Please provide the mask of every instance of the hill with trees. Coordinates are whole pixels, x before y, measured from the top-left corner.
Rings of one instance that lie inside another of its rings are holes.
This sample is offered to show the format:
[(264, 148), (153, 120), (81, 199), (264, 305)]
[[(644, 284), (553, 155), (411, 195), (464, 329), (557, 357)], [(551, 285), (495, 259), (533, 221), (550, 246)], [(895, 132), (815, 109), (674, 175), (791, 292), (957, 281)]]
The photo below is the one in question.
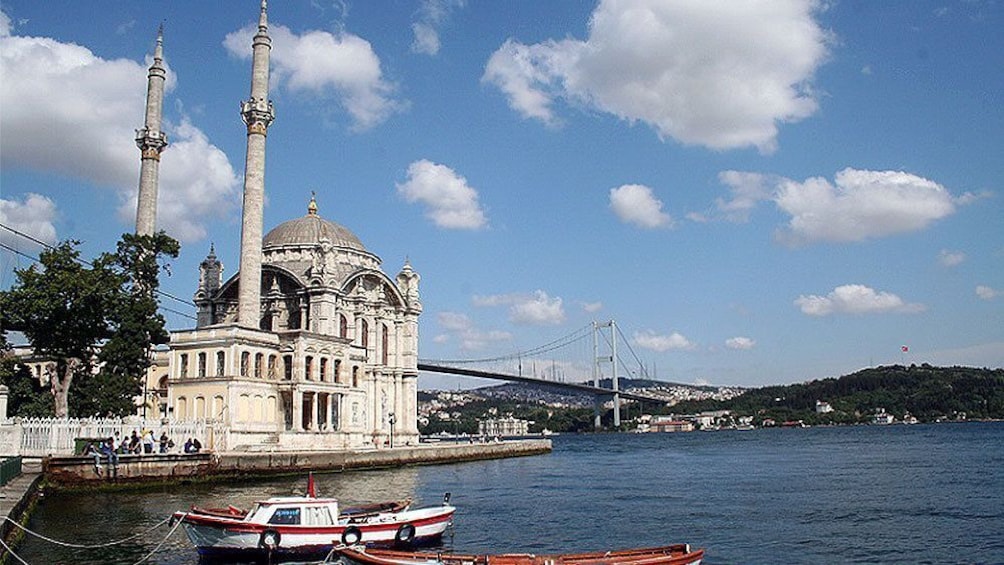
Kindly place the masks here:
[[(752, 416), (756, 425), (772, 420), (778, 423), (800, 420), (809, 425), (866, 423), (880, 409), (900, 420), (908, 414), (923, 422), (969, 419), (1004, 419), (1004, 369), (985, 369), (966, 367), (935, 367), (925, 364), (906, 366), (896, 365), (870, 368), (837, 378), (830, 378), (795, 384), (746, 389), (707, 387), (690, 387), (691, 393), (666, 402), (625, 405), (622, 409), (622, 428), (635, 427), (632, 419), (641, 414), (695, 414), (700, 412), (726, 410), (735, 417)], [(530, 431), (580, 432), (593, 430), (593, 398), (590, 394), (537, 385), (511, 383), (461, 392), (419, 392), (419, 402), (425, 417), (420, 427), (422, 433), (476, 433), (478, 419), (507, 415), (532, 421)], [(688, 386), (657, 381), (622, 381), (621, 390), (662, 391)], [(613, 412), (608, 408), (601, 416), (602, 423), (609, 429)], [(817, 414), (817, 402), (827, 402), (833, 411)]]
[[(748, 390), (743, 395), (721, 402), (684, 402), (674, 407), (674, 412), (683, 413), (713, 410), (729, 410), (738, 415), (753, 415), (757, 423), (770, 418), (776, 421), (801, 420), (808, 424), (859, 423), (868, 421), (879, 408), (901, 420), (908, 413), (922, 422), (962, 419), (1004, 419), (1004, 369), (994, 369), (963, 367), (935, 367), (925, 364), (907, 366), (898, 365), (869, 368), (838, 378), (831, 378), (784, 386), (771, 386)], [(834, 409), (831, 413), (816, 414), (816, 401), (826, 402)]]

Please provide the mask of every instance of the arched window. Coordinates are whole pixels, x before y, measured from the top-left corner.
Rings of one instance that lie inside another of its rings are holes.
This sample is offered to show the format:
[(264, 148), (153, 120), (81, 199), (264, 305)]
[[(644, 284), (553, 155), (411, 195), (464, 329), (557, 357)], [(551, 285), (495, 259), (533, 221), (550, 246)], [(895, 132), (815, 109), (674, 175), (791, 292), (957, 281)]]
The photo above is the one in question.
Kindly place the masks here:
[(313, 364), (314, 358), (311, 356), (305, 356), (305, 371), (304, 378), (307, 380), (312, 380), (313, 376)]
[(200, 352), (198, 355), (198, 377), (203, 378), (207, 377), (207, 354), (204, 352)]
[(360, 340), (360, 344), (364, 349), (368, 349), (368, 322), (364, 319), (359, 321)]
[(188, 363), (189, 359), (187, 353), (181, 353), (180, 356), (180, 378), (188, 378)]
[(277, 379), (277, 356), (271, 353), (268, 358), (267, 373), (268, 379), (273, 380)]
[(240, 359), (240, 374), (243, 378), (249, 376), (250, 364), (250, 353), (246, 351), (242, 351)]
[(225, 351), (218, 351), (216, 355), (216, 376), (224, 376), (225, 372)]
[(359, 377), (358, 378), (359, 367), (357, 366), (353, 366), (352, 371), (352, 382), (351, 386), (354, 387), (358, 387)]
[(175, 418), (180, 421), (184, 421), (188, 418), (187, 403), (187, 397), (181, 396), (176, 399), (175, 406)]
[(328, 360), (325, 356), (320, 359), (319, 374), (319, 381), (324, 382), (327, 380), (327, 372)]
[(348, 331), (347, 320), (345, 316), (340, 314), (339, 317), (339, 336), (343, 338), (348, 337)]
[(389, 330), (386, 324), (381, 324), (381, 345), (382, 365), (387, 367), (389, 359)]
[(255, 357), (254, 376), (256, 378), (262, 378), (264, 355), (263, 353), (256, 353)]
[(293, 357), (290, 355), (286, 355), (283, 357), (284, 365), (284, 376), (285, 380), (292, 380), (293, 366)]
[(335, 359), (333, 369), (333, 376), (332, 381), (336, 383), (342, 383), (342, 378), (340, 369), (341, 369), (341, 359)]

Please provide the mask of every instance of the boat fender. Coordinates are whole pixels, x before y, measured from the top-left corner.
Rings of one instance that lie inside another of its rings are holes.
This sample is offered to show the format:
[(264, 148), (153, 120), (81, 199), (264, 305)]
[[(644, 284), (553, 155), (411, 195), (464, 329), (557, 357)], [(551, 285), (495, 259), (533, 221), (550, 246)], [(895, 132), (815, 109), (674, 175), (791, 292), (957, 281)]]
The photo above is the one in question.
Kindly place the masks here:
[(259, 540), (259, 546), (271, 550), (277, 548), (280, 544), (281, 537), (279, 531), (272, 529), (266, 529), (261, 533)]
[(342, 545), (353, 545), (359, 543), (362, 537), (362, 532), (357, 526), (350, 526), (343, 531), (341, 538)]
[(411, 543), (414, 539), (416, 532), (415, 526), (411, 524), (402, 524), (398, 529), (395, 535), (395, 542), (399, 544), (406, 544)]

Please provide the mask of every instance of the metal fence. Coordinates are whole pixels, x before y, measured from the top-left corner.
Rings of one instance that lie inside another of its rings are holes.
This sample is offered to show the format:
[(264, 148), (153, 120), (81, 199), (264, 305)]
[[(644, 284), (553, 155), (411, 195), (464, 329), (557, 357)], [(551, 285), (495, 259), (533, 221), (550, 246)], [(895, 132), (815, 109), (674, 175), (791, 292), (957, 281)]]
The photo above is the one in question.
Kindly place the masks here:
[(10, 482), (15, 477), (21, 474), (21, 457), (9, 457), (0, 462), (0, 487), (1, 487)]
[(133, 431), (139, 432), (145, 429), (153, 430), (155, 440), (159, 440), (161, 434), (165, 432), (174, 443), (173, 451), (180, 451), (188, 438), (198, 438), (205, 449), (222, 451), (227, 449), (228, 430), (222, 423), (205, 420), (179, 422), (168, 419), (146, 419), (132, 417), (123, 419), (63, 419), (47, 418), (15, 419), (0, 423), (0, 454), (16, 456), (41, 457), (49, 455), (60, 456), (73, 455), (79, 438), (96, 439), (113, 437), (117, 431), (121, 438), (129, 438)]

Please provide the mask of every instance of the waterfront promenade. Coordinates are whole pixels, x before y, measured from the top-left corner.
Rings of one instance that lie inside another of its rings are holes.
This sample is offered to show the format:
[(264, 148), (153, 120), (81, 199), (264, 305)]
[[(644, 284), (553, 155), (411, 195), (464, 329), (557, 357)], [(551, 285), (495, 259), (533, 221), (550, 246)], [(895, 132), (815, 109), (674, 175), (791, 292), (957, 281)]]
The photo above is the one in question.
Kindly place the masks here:
[[(381, 469), (405, 466), (432, 465), (527, 456), (550, 453), (553, 448), (549, 439), (526, 440), (479, 443), (426, 443), (407, 447), (347, 451), (247, 452), (208, 452), (192, 454), (160, 454), (120, 456), (117, 467), (103, 460), (98, 474), (93, 457), (47, 457), (38, 463), (26, 464), (21, 474), (0, 488), (0, 516), (22, 523), (30, 512), (31, 502), (41, 482), (53, 488), (88, 489), (107, 486), (113, 488), (164, 482), (183, 484), (199, 481), (224, 481), (242, 478), (290, 475), (310, 472), (330, 473), (352, 470)], [(5, 544), (16, 543), (17, 532), (5, 518), (0, 528), (0, 538)], [(0, 564), (4, 563), (8, 553), (5, 547), (0, 546)]]
[(180, 482), (219, 480), (241, 477), (285, 475), (309, 471), (324, 472), (385, 468), (414, 465), (429, 465), (545, 454), (551, 452), (551, 441), (547, 439), (522, 440), (480, 443), (450, 442), (424, 443), (418, 445), (393, 448), (335, 451), (216, 452), (191, 454), (156, 454), (119, 456), (118, 466), (113, 467), (106, 459), (102, 459), (100, 475), (96, 470), (93, 457), (50, 457), (43, 460), (43, 472), (47, 483), (56, 486), (87, 486), (105, 483)]

